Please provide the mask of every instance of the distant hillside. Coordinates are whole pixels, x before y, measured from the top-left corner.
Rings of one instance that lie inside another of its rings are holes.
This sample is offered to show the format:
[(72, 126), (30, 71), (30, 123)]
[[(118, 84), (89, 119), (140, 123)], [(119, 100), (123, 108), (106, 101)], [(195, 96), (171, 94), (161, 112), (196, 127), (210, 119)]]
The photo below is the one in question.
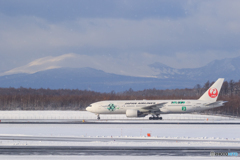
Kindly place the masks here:
[(216, 80), (219, 78), (225, 78), (226, 81), (233, 80), (238, 81), (240, 78), (240, 57), (232, 58), (233, 59), (216, 60), (203, 67), (198, 68), (194, 68), (176, 69), (160, 63), (156, 63), (149, 65), (153, 70), (158, 72), (155, 78), (134, 77), (107, 73), (103, 71), (91, 68), (61, 68), (42, 71), (32, 74), (19, 74), (4, 76), (0, 76), (0, 87), (4, 88), (13, 87), (17, 88), (21, 87), (30, 88), (39, 88), (62, 89), (73, 89), (88, 90), (102, 92), (112, 92), (110, 91), (121, 92), (127, 90), (131, 88), (134, 90), (139, 90), (150, 89), (154, 88), (159, 89), (193, 88), (197, 84), (203, 85), (208, 80), (211, 82)]
[(196, 83), (193, 81), (189, 81), (181, 82), (174, 80), (171, 81), (167, 80), (163, 80), (155, 78), (148, 78), (125, 76), (108, 73), (98, 70), (90, 68), (61, 68), (59, 69), (55, 69), (44, 71), (39, 72), (32, 74), (19, 74), (4, 76), (0, 76), (0, 87), (5, 88), (12, 87), (17, 88), (21, 87), (30, 88), (39, 88), (62, 89), (60, 88), (67, 89), (73, 89), (90, 90), (102, 92), (110, 92), (112, 91), (119, 92), (127, 90), (131, 88), (134, 90), (141, 90), (145, 89), (154, 88), (160, 89), (193, 87)]
[(172, 68), (163, 64), (159, 63), (156, 63), (149, 65), (151, 68), (156, 70), (160, 73), (156, 76), (161, 79), (170, 79), (189, 80), (193, 80), (197, 83), (201, 83), (204, 81), (211, 80), (209, 81), (214, 81), (219, 78), (225, 78), (225, 80), (232, 80), (232, 79), (236, 81), (240, 79), (240, 57), (236, 57), (238, 58), (232, 58), (220, 60), (216, 60), (203, 67), (197, 68), (192, 68), (178, 69)]

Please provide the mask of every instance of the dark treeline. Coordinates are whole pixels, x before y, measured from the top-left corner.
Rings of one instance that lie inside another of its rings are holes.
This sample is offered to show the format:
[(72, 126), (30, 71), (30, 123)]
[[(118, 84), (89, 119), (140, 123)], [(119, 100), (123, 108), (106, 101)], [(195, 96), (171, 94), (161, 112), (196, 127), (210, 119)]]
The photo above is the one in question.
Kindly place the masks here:
[[(197, 99), (215, 82), (210, 82), (208, 81), (202, 86), (198, 84), (192, 89), (168, 89), (166, 90), (148, 89), (140, 91), (134, 91), (130, 89), (124, 92), (116, 93), (113, 91), (110, 93), (101, 93), (92, 91), (82, 90), (75, 90), (63, 89), (53, 90), (49, 89), (13, 88), (0, 88), (0, 110), (84, 110), (91, 103), (103, 100), (137, 100), (146, 99), (150, 100), (157, 99)], [(223, 84), (218, 100), (228, 101), (225, 106), (209, 110), (203, 112), (210, 114), (219, 114), (239, 116), (240, 100), (240, 82), (235, 82), (232, 80), (228, 82), (226, 80)]]

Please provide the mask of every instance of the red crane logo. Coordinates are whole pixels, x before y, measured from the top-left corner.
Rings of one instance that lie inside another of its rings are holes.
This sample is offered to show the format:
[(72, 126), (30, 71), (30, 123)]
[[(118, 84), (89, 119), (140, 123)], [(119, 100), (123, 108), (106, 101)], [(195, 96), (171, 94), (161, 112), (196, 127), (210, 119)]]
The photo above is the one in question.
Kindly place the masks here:
[(215, 88), (210, 88), (208, 92), (208, 95), (212, 98), (216, 98), (218, 95), (218, 90)]

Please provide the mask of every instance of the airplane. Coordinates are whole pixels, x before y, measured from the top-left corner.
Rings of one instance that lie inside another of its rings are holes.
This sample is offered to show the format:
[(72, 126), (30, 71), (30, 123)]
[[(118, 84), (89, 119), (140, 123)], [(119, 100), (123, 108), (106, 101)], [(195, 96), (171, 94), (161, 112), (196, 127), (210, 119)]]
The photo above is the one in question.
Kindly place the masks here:
[(220, 78), (197, 100), (115, 100), (101, 101), (94, 103), (90, 104), (86, 109), (88, 111), (96, 114), (99, 121), (100, 117), (100, 114), (126, 114), (126, 117), (144, 117), (150, 114), (153, 115), (148, 120), (162, 120), (162, 117), (158, 117), (162, 114), (178, 114), (194, 112), (205, 110), (222, 106), (228, 101), (217, 101), (217, 99), (224, 81), (224, 78)]

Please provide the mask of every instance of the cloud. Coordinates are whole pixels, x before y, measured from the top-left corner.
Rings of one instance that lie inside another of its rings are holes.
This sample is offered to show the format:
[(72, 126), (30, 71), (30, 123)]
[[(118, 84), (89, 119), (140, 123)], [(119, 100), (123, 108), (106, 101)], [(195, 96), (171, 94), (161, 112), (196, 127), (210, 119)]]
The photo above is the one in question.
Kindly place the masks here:
[(165, 17), (176, 18), (180, 17), (185, 16), (184, 10), (182, 6), (186, 3), (182, 1), (166, 0), (147, 0), (121, 0), (123, 1), (115, 0), (80, 0), (82, 1), (76, 0), (67, 1), (63, 0), (43, 0), (39, 1), (25, 0), (15, 0), (13, 1), (0, 1), (0, 11), (5, 14), (11, 16), (23, 16), (30, 15), (42, 18), (51, 21), (60, 22), (58, 21), (74, 20), (80, 18), (111, 18), (134, 19), (141, 19), (157, 17)]
[[(19, 9), (11, 12), (16, 13), (11, 16), (10, 11), (6, 11), (0, 7), (0, 57), (3, 61), (0, 65), (2, 71), (6, 71), (23, 66), (29, 68), (30, 61), (34, 64), (43, 63), (35, 66), (40, 66), (51, 67), (51, 63), (56, 67), (60, 66), (71, 67), (73, 64), (67, 62), (74, 57), (65, 58), (56, 62), (44, 62), (68, 53), (73, 53), (82, 64), (88, 62), (107, 71), (109, 66), (110, 60), (120, 64), (113, 64), (115, 69), (111, 69), (110, 72), (128, 74), (132, 71), (138, 75), (146, 75), (147, 70), (142, 67), (155, 62), (161, 62), (173, 67), (179, 68), (188, 67), (200, 67), (215, 59), (219, 59), (233, 57), (239, 55), (240, 48), (238, 43), (240, 40), (240, 24), (239, 19), (240, 11), (237, 7), (240, 3), (239, 1), (185, 1), (181, 3), (174, 1), (167, 2), (165, 11), (169, 9), (169, 13), (164, 15), (164, 8), (160, 7), (161, 12), (151, 12), (159, 5), (153, 6), (157, 1), (151, 1), (151, 7), (147, 5), (143, 0), (138, 3), (134, 3), (137, 1), (122, 1), (123, 4), (119, 5), (118, 9), (121, 9), (121, 15), (107, 16), (111, 13), (116, 14), (113, 9), (117, 2), (111, 2), (111, 6), (106, 15), (101, 12), (101, 16), (97, 16), (97, 11), (92, 15), (87, 11), (83, 11), (85, 16), (76, 13), (75, 18), (66, 18), (56, 21), (37, 11), (26, 12)], [(124, 15), (124, 11), (133, 15), (141, 15), (140, 18), (135, 18)], [(178, 7), (179, 11), (171, 15), (170, 12)], [(38, 2), (41, 7), (51, 3)], [(146, 8), (146, 14), (140, 13), (142, 8)], [(7, 8), (12, 6), (7, 4), (1, 5)], [(36, 4), (30, 2), (29, 6), (36, 5)], [(136, 12), (130, 12), (132, 7)], [(27, 1), (18, 1), (26, 4)], [(46, 59), (40, 59), (43, 57), (49, 57)], [(68, 11), (63, 11), (63, 15)], [(178, 12), (181, 16), (176, 16)], [(28, 73), (33, 73), (30, 69)], [(127, 70), (125, 66), (129, 67)], [(71, 14), (66, 15), (71, 16)]]

